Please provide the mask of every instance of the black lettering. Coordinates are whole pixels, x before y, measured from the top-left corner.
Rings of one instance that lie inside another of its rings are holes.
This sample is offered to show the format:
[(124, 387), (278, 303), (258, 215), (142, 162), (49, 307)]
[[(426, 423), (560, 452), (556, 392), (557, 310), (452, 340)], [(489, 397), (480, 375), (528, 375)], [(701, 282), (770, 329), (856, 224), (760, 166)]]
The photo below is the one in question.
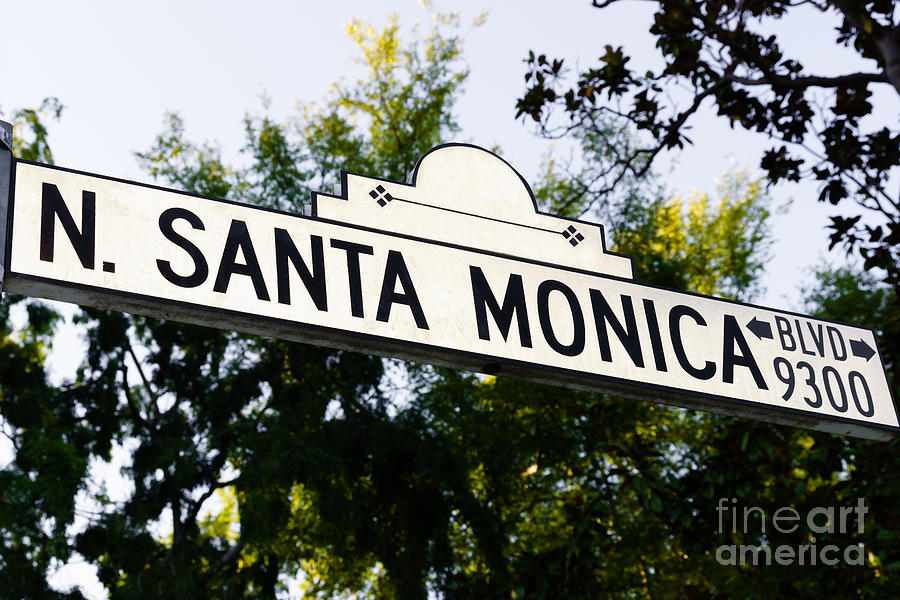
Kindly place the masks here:
[(608, 322), (611, 327), (633, 362), (638, 367), (644, 367), (644, 364), (631, 296), (621, 295), (621, 301), (625, 319), (625, 328), (615, 315), (602, 293), (598, 290), (592, 289), (589, 290), (602, 361), (612, 362), (611, 351), (606, 323)]
[(507, 341), (512, 322), (513, 316), (516, 315), (521, 347), (531, 348), (532, 344), (525, 300), (522, 276), (517, 274), (510, 274), (502, 306), (497, 301), (488, 284), (481, 268), (476, 266), (470, 266), (470, 274), (479, 340), (490, 340), (487, 313), (488, 307), (504, 341)]
[[(734, 365), (741, 366), (749, 369), (758, 388), (762, 390), (768, 389), (762, 374), (752, 354), (736, 318), (730, 315), (724, 315), (723, 376), (723, 382), (732, 384), (734, 380)], [(735, 342), (739, 348), (742, 354), (735, 354)]]
[(805, 347), (805, 341), (803, 337), (802, 330), (799, 320), (795, 319), (797, 337), (799, 341), (800, 347), (803, 354), (812, 356), (816, 354)]
[[(848, 408), (848, 402), (845, 387), (837, 370), (832, 366), (828, 365), (823, 368), (823, 378), (827, 395), (830, 403), (835, 410), (842, 413), (847, 412)], [(836, 402), (833, 392), (831, 381), (833, 378), (839, 388), (841, 400), (840, 403)]]
[[(246, 275), (250, 277), (256, 294), (259, 300), (269, 301), (270, 299), (255, 251), (245, 222), (234, 219), (231, 224), (223, 252), (213, 290), (222, 293), (226, 293), (232, 274)], [(235, 262), (239, 248), (246, 262), (242, 264)]]
[[(863, 416), (870, 417), (874, 416), (874, 405), (870, 389), (863, 375), (857, 371), (851, 371), (849, 374), (849, 380), (852, 396), (857, 409)], [(858, 380), (866, 396), (866, 402), (867, 408), (863, 409), (859, 399), (859, 394), (856, 383)]]
[[(842, 361), (847, 360), (847, 349), (841, 333), (838, 329), (832, 326), (827, 326), (826, 328), (835, 360)], [(840, 352), (838, 352), (838, 346), (836, 340), (840, 345)]]
[(287, 231), (276, 227), (274, 231), (275, 241), (275, 250), (278, 296), (278, 303), (290, 305), (291, 301), (290, 293), (289, 260), (300, 277), (310, 297), (319, 311), (327, 311), (327, 295), (324, 262), (323, 240), (321, 236), (311, 235), (310, 240), (313, 268), (312, 273), (302, 258)]
[(710, 379), (715, 375), (716, 367), (714, 363), (707, 361), (702, 369), (699, 369), (690, 364), (685, 351), (681, 334), (681, 319), (686, 316), (691, 317), (698, 325), (706, 326), (706, 323), (702, 316), (694, 309), (688, 306), (682, 305), (676, 305), (671, 310), (669, 314), (669, 328), (675, 354), (681, 367), (689, 374), (694, 377), (701, 380), (706, 380)]
[[(817, 328), (814, 330), (813, 323), (808, 321), (807, 323), (810, 334), (820, 357), (825, 357), (825, 336), (822, 323), (817, 324)], [(816, 330), (818, 331), (818, 335), (816, 335)]]
[[(404, 304), (409, 306), (415, 320), (418, 329), (429, 329), (427, 322), (402, 254), (398, 251), (390, 250), (388, 254), (376, 320), (385, 322), (389, 320), (393, 304)], [(396, 284), (399, 280), (403, 293), (396, 292)]]
[(786, 318), (780, 316), (776, 316), (775, 319), (778, 332), (783, 350), (787, 351), (791, 351), (795, 350), (797, 346), (791, 331), (791, 326), (789, 322)]
[(797, 362), (797, 368), (806, 370), (808, 375), (806, 382), (809, 387), (814, 391), (815, 397), (814, 401), (804, 395), (804, 400), (811, 408), (818, 408), (822, 406), (822, 399), (821, 394), (816, 384), (815, 377), (815, 372), (812, 366), (808, 363), (804, 361)]
[(351, 305), (351, 314), (353, 317), (364, 318), (364, 313), (359, 258), (360, 254), (373, 255), (374, 251), (372, 246), (354, 243), (336, 239), (332, 239), (330, 243), (331, 247), (346, 251), (347, 258), (348, 281)]
[(643, 305), (647, 320), (651, 343), (656, 369), (661, 372), (667, 372), (667, 366), (662, 344), (657, 315), (654, 302), (649, 299), (643, 299)]
[[(537, 297), (539, 319), (544, 337), (553, 350), (565, 356), (576, 356), (584, 350), (585, 344), (585, 326), (583, 314), (575, 293), (567, 286), (560, 281), (552, 280), (546, 280), (538, 286)], [(567, 345), (560, 343), (553, 330), (549, 312), (549, 296), (552, 291), (558, 291), (562, 293), (568, 302), (573, 321), (574, 335), (571, 343)]]
[(44, 182), (42, 186), (42, 200), (40, 238), (40, 261), (52, 262), (54, 258), (55, 226), (55, 217), (59, 218), (65, 232), (83, 267), (87, 269), (94, 269), (95, 259), (95, 242), (96, 200), (95, 193), (87, 190), (82, 190), (81, 223), (81, 229), (78, 228), (56, 185)]
[(196, 230), (206, 230), (202, 221), (196, 214), (182, 208), (171, 208), (164, 211), (160, 216), (158, 221), (160, 232), (169, 240), (187, 252), (194, 264), (194, 270), (190, 275), (184, 276), (175, 273), (169, 261), (157, 260), (158, 269), (164, 278), (175, 285), (186, 288), (192, 288), (202, 285), (206, 280), (209, 274), (208, 264), (202, 252), (191, 242), (176, 232), (173, 227), (173, 222), (177, 219), (184, 219)]

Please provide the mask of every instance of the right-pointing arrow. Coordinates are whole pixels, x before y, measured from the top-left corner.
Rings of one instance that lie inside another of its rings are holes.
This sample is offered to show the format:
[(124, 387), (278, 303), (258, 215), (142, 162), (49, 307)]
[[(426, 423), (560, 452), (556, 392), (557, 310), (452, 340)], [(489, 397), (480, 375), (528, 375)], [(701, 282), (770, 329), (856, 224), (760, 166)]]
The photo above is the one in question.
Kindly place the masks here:
[(768, 322), (762, 321), (755, 317), (747, 324), (747, 328), (753, 333), (755, 334), (758, 339), (773, 339), (773, 336), (771, 326)]
[(875, 350), (868, 345), (864, 340), (852, 340), (851, 338), (850, 343), (852, 354), (855, 356), (863, 358), (868, 362), (875, 353)]

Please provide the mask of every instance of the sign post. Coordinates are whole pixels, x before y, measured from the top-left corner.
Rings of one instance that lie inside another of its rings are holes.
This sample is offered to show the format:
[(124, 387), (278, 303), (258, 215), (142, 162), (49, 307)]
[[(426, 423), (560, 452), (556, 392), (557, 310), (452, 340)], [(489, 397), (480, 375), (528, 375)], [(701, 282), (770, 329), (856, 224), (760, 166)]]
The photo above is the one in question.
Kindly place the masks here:
[(16, 160), (3, 288), (14, 292), (328, 346), (392, 356), (750, 418), (873, 439), (889, 440), (899, 432), (897, 412), (873, 331), (798, 314), (650, 286), (633, 281), (632, 260), (606, 250), (603, 226), (538, 212), (529, 186), (509, 164), (484, 149), (453, 143), (436, 148), (421, 159), (409, 181), (402, 183), (343, 172), (339, 194), (314, 193), (312, 216), (297, 215), (100, 176)]
[(7, 229), (8, 205), (10, 194), (10, 182), (12, 167), (13, 128), (11, 124), (0, 120), (0, 288), (4, 280), (6, 260), (5, 261)]

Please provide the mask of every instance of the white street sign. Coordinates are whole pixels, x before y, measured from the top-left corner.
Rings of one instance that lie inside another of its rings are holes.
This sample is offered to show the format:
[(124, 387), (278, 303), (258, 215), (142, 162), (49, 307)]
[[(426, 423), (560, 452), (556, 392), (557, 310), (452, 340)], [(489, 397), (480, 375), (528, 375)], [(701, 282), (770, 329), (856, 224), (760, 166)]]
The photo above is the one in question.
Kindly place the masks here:
[(539, 213), (527, 184), (507, 162), (484, 150), (464, 144), (437, 147), (421, 160), (408, 184), (344, 173), (340, 195), (315, 194), (313, 216), (294, 215), (100, 176), (16, 161), (3, 290), (288, 339), (494, 373), (872, 439), (890, 439), (898, 434), (898, 417), (873, 331), (786, 312), (649, 286), (632, 281), (631, 259), (606, 251), (602, 226)]

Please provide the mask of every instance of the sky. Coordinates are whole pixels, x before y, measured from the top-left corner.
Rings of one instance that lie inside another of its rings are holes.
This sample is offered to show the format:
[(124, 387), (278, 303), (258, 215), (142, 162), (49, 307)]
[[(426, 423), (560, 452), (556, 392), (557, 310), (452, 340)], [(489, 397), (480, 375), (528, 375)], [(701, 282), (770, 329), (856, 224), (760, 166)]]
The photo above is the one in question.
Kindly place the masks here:
[[(397, 13), (404, 29), (429, 18), (418, 0), (345, 1), (259, 0), (251, 6), (234, 0), (154, 1), (95, 0), (77, 3), (48, 0), (10, 3), (4, 9), (6, 51), (0, 57), (3, 80), (0, 108), (8, 117), (15, 108), (38, 105), (44, 97), (56, 96), (65, 107), (61, 121), (49, 123), (51, 145), (57, 165), (138, 181), (149, 181), (133, 154), (150, 148), (168, 110), (182, 115), (190, 140), (218, 142), (226, 160), (240, 160), (245, 112), (261, 112), (263, 95), (270, 99), (269, 114), (283, 120), (299, 106), (322, 99), (333, 81), (353, 82), (361, 72), (344, 25), (355, 17), (383, 27), (390, 13)], [(462, 129), (457, 140), (498, 149), (530, 181), (534, 181), (542, 158), (554, 144), (535, 135), (532, 125), (515, 119), (514, 102), (524, 89), (525, 58), (529, 50), (566, 58), (571, 69), (593, 65), (607, 44), (625, 47), (636, 70), (657, 67), (661, 62), (647, 29), (652, 20), (652, 3), (622, 3), (601, 11), (591, 8), (589, 0), (573, 0), (551, 4), (535, 1), (457, 0), (451, 8), (460, 14), (465, 38), (464, 59), (472, 69), (455, 112)], [(773, 220), (775, 245), (762, 280), (765, 291), (755, 302), (775, 308), (802, 310), (799, 287), (810, 280), (810, 269), (825, 259), (829, 208), (818, 204), (815, 184), (780, 185), (771, 191), (777, 206), (793, 200), (790, 212)], [(709, 108), (693, 121), (689, 135), (695, 143), (681, 152), (661, 155), (657, 168), (669, 192), (687, 194), (700, 189), (711, 191), (727, 168), (755, 168), (768, 140), (729, 126)], [(826, 36), (817, 42), (796, 33), (810, 29), (812, 12), (786, 19), (777, 32), (784, 46), (819, 74), (835, 73), (859, 66), (855, 53), (836, 47)], [(57, 372), (70, 373), (79, 360), (77, 351), (53, 355), (51, 365)], [(480, 12), (488, 11), (487, 22), (478, 29), (468, 25)], [(77, 344), (76, 334), (64, 329), (62, 348)], [(896, 94), (881, 104), (897, 115)], [(839, 263), (844, 257), (835, 251), (827, 259)]]
[[(2, 12), (4, 50), (0, 56), (0, 109), (7, 118), (15, 108), (38, 105), (45, 96), (56, 96), (65, 107), (61, 121), (50, 123), (50, 141), (57, 165), (139, 181), (150, 181), (134, 159), (134, 152), (149, 149), (167, 111), (178, 111), (184, 119), (188, 136), (195, 141), (218, 141), (226, 158), (236, 158), (243, 143), (242, 118), (247, 111), (260, 112), (262, 94), (271, 99), (270, 113), (279, 120), (292, 112), (297, 104), (318, 101), (339, 77), (350, 83), (360, 75), (344, 25), (355, 17), (383, 27), (389, 13), (397, 13), (405, 29), (428, 17), (417, 0), (349, 1), (261, 0), (251, 3), (228, 0), (85, 1), (45, 0), (38, 2), (6, 2)], [(498, 146), (506, 159), (531, 181), (550, 143), (533, 135), (532, 127), (515, 120), (514, 102), (523, 90), (524, 60), (529, 50), (566, 58), (572, 68), (594, 64), (606, 44), (625, 47), (637, 69), (658, 66), (653, 40), (646, 31), (652, 20), (652, 3), (628, 3), (600, 11), (591, 8), (589, 0), (545, 1), (457, 0), (451, 4), (466, 24), (485, 9), (490, 14), (482, 28), (463, 27), (466, 36), (464, 56), (472, 71), (455, 111), (462, 130), (457, 139), (486, 147)], [(793, 199), (791, 210), (774, 221), (776, 245), (762, 282), (768, 290), (756, 303), (777, 308), (801, 310), (799, 287), (825, 256), (828, 236), (824, 229), (830, 210), (817, 203), (815, 184), (792, 184), (771, 190), (777, 204)], [(697, 189), (714, 190), (716, 180), (729, 165), (746, 166), (754, 173), (766, 139), (733, 129), (707, 109), (695, 123), (690, 136), (695, 144), (677, 155), (663, 155), (660, 169), (669, 192), (686, 194)], [(851, 52), (834, 47), (828, 34), (812, 40), (809, 15), (800, 15), (780, 24), (778, 32), (787, 50), (796, 52), (816, 74), (832, 74), (860, 65)], [(57, 372), (69, 373), (78, 360), (78, 333), (70, 327), (61, 333), (60, 352), (50, 360)], [(898, 114), (895, 94), (883, 101), (886, 116)], [(840, 263), (843, 255), (832, 253), (829, 260)]]
[[(261, 0), (251, 6), (236, 1), (150, 2), (91, 1), (76, 3), (51, 0), (38, 3), (14, 2), (4, 9), (7, 51), (0, 58), (3, 81), (0, 108), (8, 115), (14, 108), (37, 105), (46, 96), (56, 96), (66, 108), (60, 122), (50, 124), (50, 139), (56, 162), (61, 166), (136, 180), (149, 180), (134, 159), (134, 152), (150, 148), (154, 135), (161, 131), (165, 111), (178, 111), (185, 121), (189, 138), (219, 142), (225, 157), (236, 157), (243, 143), (242, 118), (247, 111), (260, 112), (262, 94), (271, 99), (270, 114), (283, 119), (299, 104), (320, 100), (335, 80), (353, 81), (360, 71), (343, 24), (356, 17), (380, 27), (394, 11), (406, 27), (429, 17), (416, 0), (314, 2)], [(528, 124), (515, 120), (514, 102), (523, 89), (524, 59), (529, 49), (567, 58), (570, 67), (593, 65), (606, 44), (623, 45), (633, 56), (632, 65), (641, 68), (660, 64), (647, 29), (651, 21), (652, 3), (628, 3), (600, 11), (581, 0), (552, 4), (533, 1), (463, 0), (452, 3), (465, 24), (485, 9), (490, 15), (481, 28), (466, 27), (465, 58), (472, 71), (456, 110), (462, 129), (458, 139), (487, 147), (498, 146), (509, 162), (532, 181), (550, 142), (537, 138)], [(778, 203), (794, 198), (794, 209), (775, 223), (778, 244), (764, 281), (768, 290), (759, 303), (796, 309), (796, 284), (825, 249), (827, 210), (816, 203), (815, 185), (776, 187), (773, 194)], [(695, 144), (677, 155), (663, 156), (660, 170), (671, 193), (715, 188), (715, 179), (730, 165), (755, 167), (766, 142), (762, 137), (731, 129), (708, 109), (689, 133)], [(785, 45), (796, 46), (813, 68), (825, 73), (853, 57), (828, 44), (812, 53), (795, 36), (785, 35)], [(785, 23), (788, 32), (800, 24)]]

